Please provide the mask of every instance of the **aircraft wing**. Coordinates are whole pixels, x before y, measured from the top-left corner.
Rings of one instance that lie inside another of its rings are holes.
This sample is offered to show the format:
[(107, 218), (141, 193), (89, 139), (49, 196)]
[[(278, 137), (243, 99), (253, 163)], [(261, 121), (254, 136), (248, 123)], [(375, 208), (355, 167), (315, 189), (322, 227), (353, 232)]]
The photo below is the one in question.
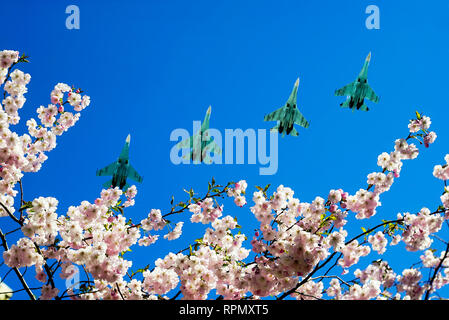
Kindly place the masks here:
[(353, 91), (354, 83), (351, 83), (335, 91), (335, 95), (338, 96), (349, 96), (353, 94)]
[(222, 151), (220, 147), (212, 140), (211, 142), (206, 145), (202, 151), (202, 161), (206, 164), (211, 164), (212, 162), (212, 158), (210, 157), (210, 153), (212, 153), (215, 155), (221, 155), (222, 153)]
[(208, 143), (204, 149), (204, 151), (206, 151), (219, 155), (221, 155), (222, 151), (220, 147), (212, 140), (209, 144)]
[(103, 168), (96, 171), (96, 175), (99, 176), (112, 176), (115, 172), (117, 168), (118, 163), (116, 162), (114, 162), (109, 165)]
[(368, 86), (366, 92), (365, 98), (369, 99), (370, 100), (375, 103), (377, 103), (379, 100), (379, 98), (375, 93), (372, 88)]
[(183, 140), (176, 144), (176, 147), (180, 148), (178, 149), (189, 148), (191, 146), (191, 142), (193, 137), (192, 136), (188, 138)]
[(309, 127), (309, 123), (302, 114), (297, 108), (295, 108), (294, 121), (297, 124), (305, 128), (307, 128)]
[(197, 143), (201, 141), (201, 138), (197, 136), (200, 134), (198, 133), (188, 138), (181, 141), (178, 144), (174, 145), (180, 149), (189, 148), (193, 148), (193, 142), (195, 142)]
[(129, 165), (127, 177), (130, 178), (130, 179), (140, 183), (144, 180), (143, 179), (131, 165)]
[(264, 120), (265, 121), (279, 121), (283, 120), (285, 113), (285, 106), (284, 106), (267, 115), (265, 115)]

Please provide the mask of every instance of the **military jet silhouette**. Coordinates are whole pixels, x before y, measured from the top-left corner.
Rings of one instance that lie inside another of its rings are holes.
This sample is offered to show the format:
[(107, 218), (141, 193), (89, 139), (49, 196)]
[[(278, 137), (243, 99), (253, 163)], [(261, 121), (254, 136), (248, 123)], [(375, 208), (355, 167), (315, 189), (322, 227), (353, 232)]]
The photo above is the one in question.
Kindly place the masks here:
[(127, 178), (135, 181), (140, 183), (144, 180), (137, 172), (129, 163), (129, 155), (130, 135), (127, 135), (126, 142), (117, 161), (114, 162), (107, 166), (102, 169), (96, 171), (96, 176), (112, 176), (112, 179), (102, 185), (106, 188), (114, 187), (118, 187), (124, 191), (128, 189)]
[(198, 132), (192, 136), (178, 143), (175, 147), (182, 149), (189, 149), (189, 153), (183, 156), (184, 159), (190, 158), (193, 162), (203, 162), (209, 164), (213, 161), (208, 154), (213, 153), (217, 155), (221, 155), (221, 149), (211, 137), (208, 131), (209, 127), (209, 123), (211, 112), (211, 106), (208, 107), (205, 117)]
[(309, 128), (309, 123), (300, 112), (297, 107), (297, 91), (299, 84), (299, 77), (295, 83), (294, 87), (291, 93), (289, 98), (284, 106), (273, 112), (269, 114), (264, 116), (264, 121), (278, 121), (277, 125), (270, 130), (276, 130), (284, 136), (285, 134), (294, 136), (298, 136), (299, 134), (294, 127), (294, 124), (297, 124), (305, 128)]
[(342, 88), (335, 91), (335, 96), (347, 96), (347, 100), (339, 105), (342, 107), (348, 107), (354, 111), (355, 109), (364, 111), (368, 111), (369, 109), (364, 102), (365, 98), (370, 100), (375, 103), (379, 102), (379, 98), (368, 84), (367, 79), (368, 68), (371, 57), (371, 53), (369, 53), (366, 59), (363, 67), (356, 81), (353, 82), (347, 85)]

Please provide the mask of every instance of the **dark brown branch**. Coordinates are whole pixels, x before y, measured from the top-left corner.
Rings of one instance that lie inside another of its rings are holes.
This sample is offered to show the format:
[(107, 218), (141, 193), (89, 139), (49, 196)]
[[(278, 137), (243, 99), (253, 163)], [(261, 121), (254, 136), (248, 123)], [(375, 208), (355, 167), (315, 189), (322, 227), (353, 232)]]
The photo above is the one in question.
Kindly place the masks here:
[[(20, 178), (19, 182), (20, 192), (20, 206), (21, 208), (24, 203), (23, 196), (23, 190), (22, 181)], [(22, 221), (23, 215), (23, 210), (18, 210), (20, 211), (20, 215), (19, 220)]]
[(425, 295), (424, 300), (428, 300), (429, 298), (430, 293), (432, 289), (433, 284), (440, 269), (449, 252), (449, 244), (447, 244), (445, 253), (442, 259), (440, 259), (440, 261), (438, 265), (435, 269), (434, 273), (431, 279), (429, 284), (429, 288), (427, 290)]
[(116, 283), (117, 290), (122, 300), (125, 300), (123, 296), (119, 287), (118, 283)]

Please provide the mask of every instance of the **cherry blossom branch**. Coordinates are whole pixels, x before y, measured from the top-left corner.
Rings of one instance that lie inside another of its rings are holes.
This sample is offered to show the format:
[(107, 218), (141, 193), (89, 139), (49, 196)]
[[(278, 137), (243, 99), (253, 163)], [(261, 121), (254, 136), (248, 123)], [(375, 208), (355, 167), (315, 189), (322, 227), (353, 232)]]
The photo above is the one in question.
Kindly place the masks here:
[(24, 203), (23, 196), (23, 190), (22, 179), (19, 180), (20, 194), (20, 205), (19, 211), (20, 211), (20, 215), (19, 220), (22, 221), (23, 217), (23, 210), (20, 210), (20, 209), (21, 208)]
[[(212, 179), (212, 183), (213, 184), (209, 183), (209, 187), (207, 193), (201, 198), (195, 198), (194, 195), (193, 190), (186, 191), (189, 195), (189, 200), (186, 202), (181, 202), (173, 206), (173, 197), (171, 202), (172, 206), (171, 211), (162, 215), (162, 219), (164, 219), (168, 216), (181, 213), (189, 209), (189, 205), (195, 203), (201, 202), (208, 198), (214, 198), (221, 197), (228, 191), (229, 187), (234, 182), (230, 182), (225, 186), (215, 185), (215, 181), (216, 180)], [(141, 226), (141, 223), (137, 223), (132, 225), (128, 227), (129, 229), (133, 228), (137, 228)], [(179, 206), (180, 209), (176, 210), (174, 209)], [(217, 188), (223, 188), (220, 190)]]
[[(10, 76), (14, 67), (18, 64), (24, 62), (28, 63), (29, 61), (26, 59), (30, 58), (24, 54), (21, 54), (23, 55), (19, 57), (17, 61), (12, 63), (10, 67), (8, 69), (7, 75), (6, 75), (4, 80), (2, 84), (1, 82), (0, 85), (7, 82), (10, 78)], [(7, 98), (6, 97), (6, 90), (4, 90), (3, 95), (3, 99)]]
[[(9, 292), (2, 291), (1, 294), (12, 294), (24, 291), (26, 291), (26, 289), (24, 288), (20, 289), (18, 289), (13, 291), (9, 291)], [(43, 287), (38, 287), (36, 288), (29, 288), (30, 292), (32, 290), (41, 290), (42, 288)]]
[[(333, 252), (321, 265), (317, 265), (313, 271), (309, 274), (300, 282), (293, 288), (286, 292), (281, 295), (276, 299), (281, 300), (293, 293), (301, 286), (305, 283), (310, 280), (311, 276), (326, 265), (338, 252)], [(368, 234), (381, 227), (391, 223), (399, 223), (405, 220), (403, 218), (401, 219), (392, 220), (383, 222), (369, 229), (354, 237), (350, 240), (344, 243), (346, 246), (358, 239)], [(445, 212), (445, 210), (436, 210), (431, 214), (435, 214)], [(448, 249), (445, 253), (448, 254), (449, 246), (448, 244)], [(334, 265), (335, 266), (338, 260), (338, 258)], [(433, 276), (435, 277), (436, 272)], [(444, 259), (440, 262), (442, 263)]]
[[(12, 269), (13, 269), (22, 285), (24, 290), (26, 291), (31, 300), (37, 300), (26, 282), (23, 276), (17, 267), (13, 267)], [(8, 251), (9, 249), (8, 245), (7, 244), (6, 239), (0, 228), (0, 240), (2, 240), (2, 245), (5, 251)]]
[(118, 283), (116, 283), (116, 287), (119, 294), (122, 300), (125, 300), (123, 296), (119, 287)]
[(279, 300), (283, 300), (288, 296), (296, 292), (297, 289), (310, 280), (311, 277), (318, 271), (323, 268), (326, 264), (330, 262), (337, 252), (333, 252), (329, 258), (324, 261), (321, 265), (317, 265), (313, 271), (311, 272), (301, 281), (293, 288), (283, 293), (278, 297), (275, 299)]
[[(44, 266), (44, 268), (47, 274), (49, 283), (51, 284), (52, 288), (55, 288), (55, 284), (53, 280), (53, 274), (47, 263), (45, 261)], [(16, 218), (5, 205), (1, 202), (0, 203), (0, 204), (5, 211), (7, 212), (8, 216), (21, 226), (23, 226), (23, 221)], [(43, 255), (41, 250), (39, 246), (34, 241), (34, 245), (35, 247), (37, 252), (45, 259), (44, 255)]]
[[(324, 299), (308, 294), (307, 294), (300, 292), (295, 292), (295, 294), (309, 298), (311, 298), (317, 300), (324, 300)], [(304, 300), (306, 299), (302, 299), (302, 298), (299, 300)]]
[[(83, 295), (95, 293), (99, 292), (101, 290), (94, 290), (96, 291), (82, 292), (66, 295), (59, 296), (61, 300), (65, 298), (70, 298), (79, 297)], [(64, 291), (67, 292), (67, 291), (68, 290)]]
[(338, 276), (333, 276), (321, 275), (323, 276), (318, 276), (314, 278), (310, 278), (310, 281), (320, 280), (321, 281), (323, 279), (336, 279), (340, 281), (342, 283), (349, 287), (351, 287), (351, 285), (347, 282), (342, 279)]
[(343, 255), (341, 252), (340, 254), (336, 259), (333, 265), (330, 267), (328, 269), (324, 274), (324, 276), (328, 276), (326, 275), (337, 265), (339, 260), (342, 256)]
[[(212, 184), (209, 184), (209, 187), (207, 193), (201, 198), (194, 198), (193, 196), (194, 194), (192, 189), (188, 192), (190, 197), (187, 203), (186, 204), (182, 202), (182, 203), (178, 204), (177, 206), (182, 206), (182, 208), (178, 210), (173, 210), (176, 206), (172, 207), (171, 211), (170, 212), (163, 215), (162, 214), (162, 218), (175, 214), (180, 213), (188, 209), (188, 205), (192, 204), (193, 203), (201, 202), (208, 198), (213, 198), (220, 197), (227, 192), (229, 186), (233, 184), (233, 182), (229, 182), (226, 186), (223, 187), (215, 184), (215, 182), (213, 178), (212, 180)], [(210, 193), (215, 189), (215, 193)], [(222, 187), (222, 189), (223, 190), (219, 190), (220, 187)]]
[(1, 277), (0, 282), (0, 284), (4, 282), (7, 277), (13, 270), (14, 269), (9, 269), (3, 277)]
[(429, 299), (429, 295), (432, 289), (433, 285), (433, 284), (440, 269), (441, 268), (444, 261), (448, 255), (449, 251), (449, 242), (446, 247), (446, 249), (443, 258), (441, 258), (439, 263), (435, 269), (432, 277), (429, 284), (429, 288), (426, 291), (425, 295), (424, 300), (428, 300)]
[(8, 215), (13, 221), (17, 223), (21, 226), (23, 226), (23, 223), (11, 213), (9, 209), (1, 202), (0, 203), (1, 206)]
[[(63, 298), (76, 297), (80, 295), (85, 294), (97, 292), (99, 291), (94, 291), (82, 292), (74, 294), (69, 295), (65, 295), (68, 291), (72, 290), (72, 287), (70, 287), (68, 288), (62, 292), (60, 296), (59, 295), (59, 300), (62, 300)], [(94, 282), (89, 280), (87, 281), (79, 281), (79, 283), (90, 285), (94, 285)]]

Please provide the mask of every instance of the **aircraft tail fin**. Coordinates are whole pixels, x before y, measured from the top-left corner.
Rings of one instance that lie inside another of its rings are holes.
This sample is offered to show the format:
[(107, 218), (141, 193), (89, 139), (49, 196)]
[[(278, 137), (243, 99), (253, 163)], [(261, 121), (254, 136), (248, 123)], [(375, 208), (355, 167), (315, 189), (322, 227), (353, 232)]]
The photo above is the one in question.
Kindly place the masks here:
[(360, 108), (360, 110), (365, 111), (369, 111), (369, 109), (366, 104), (363, 104)]
[(348, 99), (339, 105), (343, 108), (349, 108), (350, 99), (348, 97)]
[(299, 135), (298, 131), (294, 128), (293, 128), (290, 133), (290, 135), (295, 136), (299, 136)]

